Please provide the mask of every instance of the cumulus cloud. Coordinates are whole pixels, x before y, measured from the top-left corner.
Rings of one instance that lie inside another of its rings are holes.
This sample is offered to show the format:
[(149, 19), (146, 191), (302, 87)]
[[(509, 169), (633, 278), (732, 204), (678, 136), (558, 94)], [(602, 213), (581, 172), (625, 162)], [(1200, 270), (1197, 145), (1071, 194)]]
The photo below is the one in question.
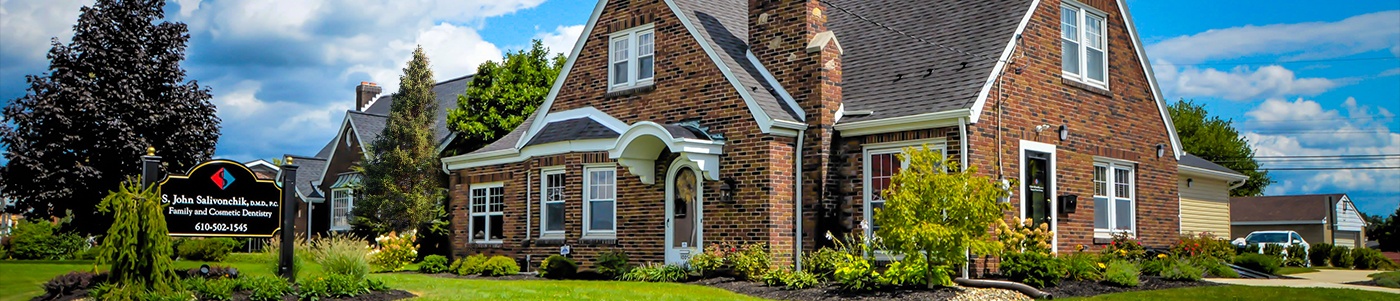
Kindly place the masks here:
[[(1400, 133), (1393, 132), (1387, 125), (1395, 120), (1395, 114), (1385, 109), (1361, 105), (1353, 98), (1348, 98), (1339, 109), (1326, 109), (1316, 101), (1303, 99), (1289, 101), (1278, 99), (1267, 100), (1246, 114), (1246, 120), (1241, 128), (1258, 156), (1270, 157), (1287, 156), (1331, 156), (1305, 159), (1260, 159), (1263, 168), (1296, 168), (1377, 167), (1400, 166), (1400, 157), (1375, 155), (1396, 154), (1400, 149)], [(1400, 192), (1400, 171), (1379, 169), (1339, 169), (1335, 170), (1279, 171), (1271, 172), (1279, 183), (1270, 186), (1267, 194), (1363, 191), (1389, 193)], [(1334, 157), (1340, 155), (1370, 155), (1373, 157)]]
[(1264, 98), (1300, 95), (1309, 96), (1320, 94), (1341, 84), (1341, 81), (1323, 78), (1298, 78), (1294, 71), (1277, 65), (1272, 65), (1259, 68), (1241, 66), (1228, 70), (1218, 70), (1213, 68), (1201, 69), (1189, 67), (1178, 70), (1173, 68), (1159, 76), (1159, 80), (1178, 96), (1211, 96), (1234, 100), (1252, 100)]
[(91, 4), (92, 0), (68, 0), (34, 1), (0, 0), (0, 30), (4, 30), (0, 37), (0, 91), (8, 92), (0, 95), (0, 103), (6, 102), (10, 99), (20, 96), (25, 87), (24, 76), (43, 71), (47, 66), (46, 54), (50, 47), (52, 38), (66, 43), (71, 37), (73, 24), (78, 18), (80, 7)]
[(1224, 58), (1234, 58), (1263, 53), (1291, 55), (1293, 59), (1328, 58), (1388, 49), (1400, 57), (1400, 50), (1395, 49), (1400, 41), (1394, 30), (1400, 27), (1400, 10), (1362, 14), (1334, 22), (1312, 22), (1256, 26), (1252, 25), (1212, 30), (1192, 35), (1170, 38), (1146, 47), (1153, 57), (1181, 63), (1191, 63)]
[(570, 54), (584, 28), (584, 25), (574, 25), (570, 26), (560, 26), (551, 32), (542, 32), (535, 35), (534, 38), (541, 40), (544, 46), (554, 52), (561, 53), (567, 56)]

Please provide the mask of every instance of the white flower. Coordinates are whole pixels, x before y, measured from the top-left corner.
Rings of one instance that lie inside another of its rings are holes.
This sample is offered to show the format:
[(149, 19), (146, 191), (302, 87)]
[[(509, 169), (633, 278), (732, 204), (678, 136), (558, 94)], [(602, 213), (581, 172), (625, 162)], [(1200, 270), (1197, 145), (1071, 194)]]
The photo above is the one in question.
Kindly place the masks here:
[(866, 220), (862, 220), (859, 225), (862, 230), (864, 230), (868, 229), (868, 223)]
[(827, 231), (825, 235), (825, 237), (829, 240), (834, 240), (834, 237), (830, 231)]

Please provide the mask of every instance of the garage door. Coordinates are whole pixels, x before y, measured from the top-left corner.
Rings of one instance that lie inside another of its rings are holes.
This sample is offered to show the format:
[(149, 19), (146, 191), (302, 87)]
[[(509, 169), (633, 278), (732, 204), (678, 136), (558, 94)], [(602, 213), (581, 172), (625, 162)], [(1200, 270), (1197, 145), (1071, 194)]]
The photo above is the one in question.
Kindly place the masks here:
[(1347, 246), (1353, 248), (1362, 247), (1357, 245), (1357, 238), (1359, 233), (1351, 231), (1338, 231), (1334, 233), (1336, 233), (1335, 242), (1337, 246)]

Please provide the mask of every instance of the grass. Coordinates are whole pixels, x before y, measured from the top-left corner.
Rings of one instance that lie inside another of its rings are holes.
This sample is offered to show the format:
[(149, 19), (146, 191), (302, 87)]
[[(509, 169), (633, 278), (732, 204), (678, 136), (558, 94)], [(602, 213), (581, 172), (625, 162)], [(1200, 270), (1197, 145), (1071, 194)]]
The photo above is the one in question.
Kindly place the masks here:
[[(371, 273), (370, 278), (384, 281), (392, 288), (409, 291), (420, 296), (414, 300), (628, 300), (762, 300), (711, 287), (684, 284), (601, 281), (489, 280), (453, 279), (414, 273)], [(93, 269), (93, 261), (0, 261), (0, 301), (16, 301), (27, 300), (43, 293), (41, 285), (53, 277), (73, 271), (87, 271)], [(207, 264), (237, 267), (245, 275), (259, 274), (272, 275), (271, 263), (251, 258), (229, 257), (238, 260)], [(320, 271), (319, 267), (309, 262), (298, 274), (301, 279)], [(177, 261), (174, 266), (183, 269), (196, 268), (207, 262)]]
[(1347, 289), (1313, 288), (1261, 287), (1251, 286), (1212, 286), (1120, 293), (1100, 295), (1086, 298), (1070, 298), (1066, 300), (1119, 301), (1156, 300), (1211, 300), (1215, 301), (1236, 300), (1315, 300), (1324, 301), (1347, 300), (1351, 301), (1374, 300), (1396, 300), (1395, 294)]
[(1400, 271), (1393, 271), (1391, 272), (1386, 272), (1376, 273), (1368, 275), (1371, 279), (1375, 281), (1378, 285), (1386, 287), (1395, 288), (1400, 288)]
[(1277, 275), (1288, 275), (1305, 273), (1318, 272), (1319, 270), (1315, 268), (1299, 267), (1283, 267), (1278, 270)]

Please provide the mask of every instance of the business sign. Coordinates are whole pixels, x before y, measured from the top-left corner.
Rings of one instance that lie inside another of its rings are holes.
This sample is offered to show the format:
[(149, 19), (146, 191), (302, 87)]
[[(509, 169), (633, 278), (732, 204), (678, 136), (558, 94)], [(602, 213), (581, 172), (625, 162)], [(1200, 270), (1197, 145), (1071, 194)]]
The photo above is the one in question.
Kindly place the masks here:
[(162, 201), (166, 206), (164, 216), (171, 236), (271, 237), (279, 228), (282, 220), (282, 191), (273, 180), (259, 180), (250, 169), (238, 162), (223, 160), (213, 160), (198, 165), (185, 175), (171, 175), (160, 184)]

